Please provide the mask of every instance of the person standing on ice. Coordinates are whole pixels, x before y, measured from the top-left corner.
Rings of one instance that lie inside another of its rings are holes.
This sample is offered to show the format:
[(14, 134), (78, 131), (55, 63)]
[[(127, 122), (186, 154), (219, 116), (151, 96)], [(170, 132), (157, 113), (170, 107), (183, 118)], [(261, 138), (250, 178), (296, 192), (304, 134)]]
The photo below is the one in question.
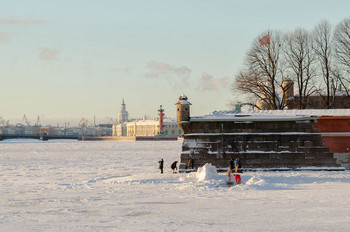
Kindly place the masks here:
[(177, 165), (178, 161), (174, 161), (171, 166), (171, 168), (173, 171), (173, 173), (177, 173), (174, 171), (177, 170)]
[(234, 159), (232, 158), (230, 162), (230, 168), (231, 172), (233, 172), (235, 168), (234, 163)]
[(232, 173), (230, 169), (229, 169), (226, 174), (227, 178), (227, 182), (231, 182), (231, 177)]
[(241, 184), (241, 178), (239, 174), (234, 174), (234, 176), (236, 184)]
[(188, 168), (190, 169), (194, 169), (194, 159), (192, 158), (190, 158), (188, 162)]
[(237, 156), (234, 162), (235, 172), (236, 174), (238, 171), (238, 169), (240, 166), (239, 156), (238, 158)]
[(159, 168), (161, 171), (161, 175), (163, 172), (163, 170), (164, 160), (162, 159), (158, 161), (159, 163)]

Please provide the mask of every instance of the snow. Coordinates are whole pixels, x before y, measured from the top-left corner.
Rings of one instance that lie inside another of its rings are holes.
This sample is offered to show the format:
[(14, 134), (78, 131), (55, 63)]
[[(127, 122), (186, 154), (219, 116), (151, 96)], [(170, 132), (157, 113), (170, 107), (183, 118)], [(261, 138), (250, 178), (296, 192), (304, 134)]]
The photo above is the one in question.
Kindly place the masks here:
[(211, 113), (207, 115), (191, 117), (191, 121), (206, 120), (233, 120), (237, 121), (241, 120), (247, 123), (252, 123), (245, 120), (263, 120), (290, 119), (298, 119), (303, 120), (307, 119), (311, 117), (330, 116), (350, 116), (350, 109), (306, 109), (304, 110), (259, 110), (253, 111), (255, 110), (249, 110), (245, 112), (238, 112), (234, 110), (230, 111), (226, 110), (218, 110)]
[(190, 103), (186, 100), (180, 100), (177, 102), (181, 104), (179, 105), (193, 105)]
[[(226, 181), (226, 173), (216, 173), (214, 165), (206, 164), (198, 172), (173, 174), (170, 166), (173, 161), (178, 160), (181, 152), (181, 141), (67, 141), (5, 140), (0, 143), (0, 231), (233, 231), (347, 231), (350, 226), (350, 171), (294, 171), (272, 172), (245, 172), (241, 174), (242, 185), (227, 187), (220, 186)], [(164, 174), (160, 174), (157, 161), (162, 158), (165, 162)]]
[(217, 171), (216, 167), (212, 165), (209, 163), (208, 163), (203, 166), (204, 167), (198, 168), (196, 175), (197, 173), (197, 180), (200, 181), (210, 181), (212, 179), (217, 179), (218, 177)]

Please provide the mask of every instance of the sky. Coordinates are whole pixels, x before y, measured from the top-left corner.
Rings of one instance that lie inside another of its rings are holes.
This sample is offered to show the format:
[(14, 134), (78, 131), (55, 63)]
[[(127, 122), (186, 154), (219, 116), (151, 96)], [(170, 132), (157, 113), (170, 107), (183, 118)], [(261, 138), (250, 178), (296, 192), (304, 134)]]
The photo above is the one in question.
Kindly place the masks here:
[(350, 1), (343, 0), (325, 1), (302, 0), (290, 1), (267, 0), (263, 1), (207, 0), (122, 0), (37, 0), (27, 1), (13, 0), (9, 1), (1, 0), (0, 17), (0, 78), (1, 82), (0, 101), (0, 116), (12, 123), (22, 120), (24, 113), (30, 121), (35, 121), (39, 115), (42, 123), (48, 122), (77, 120), (83, 117), (91, 121), (95, 117), (99, 123), (105, 123), (107, 119), (116, 119), (123, 99), (131, 118), (140, 118), (146, 116), (156, 117), (161, 104), (168, 118), (175, 118), (176, 114), (175, 104), (181, 94), (185, 94), (191, 103), (191, 115), (204, 115), (215, 110), (231, 109), (230, 103), (238, 101), (232, 95), (231, 86), (244, 61), (245, 55), (252, 43), (256, 43), (256, 37), (267, 30), (276, 30), (288, 32), (300, 27), (311, 30), (324, 19), (334, 26), (349, 17)]

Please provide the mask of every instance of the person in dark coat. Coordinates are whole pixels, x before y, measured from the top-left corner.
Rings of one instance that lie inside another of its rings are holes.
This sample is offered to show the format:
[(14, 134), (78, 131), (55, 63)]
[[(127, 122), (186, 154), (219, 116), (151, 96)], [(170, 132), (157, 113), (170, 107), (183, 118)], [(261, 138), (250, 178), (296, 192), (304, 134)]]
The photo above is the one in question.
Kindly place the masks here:
[(161, 175), (163, 172), (163, 170), (164, 160), (162, 159), (158, 161), (159, 163), (159, 168), (161, 171)]
[(231, 172), (234, 172), (235, 167), (234, 164), (234, 159), (232, 158), (230, 162), (230, 168)]
[(194, 159), (192, 158), (190, 158), (188, 162), (188, 168), (190, 169), (194, 169)]
[(174, 161), (171, 166), (171, 168), (173, 171), (173, 173), (177, 173), (174, 171), (177, 170), (177, 165), (178, 161)]

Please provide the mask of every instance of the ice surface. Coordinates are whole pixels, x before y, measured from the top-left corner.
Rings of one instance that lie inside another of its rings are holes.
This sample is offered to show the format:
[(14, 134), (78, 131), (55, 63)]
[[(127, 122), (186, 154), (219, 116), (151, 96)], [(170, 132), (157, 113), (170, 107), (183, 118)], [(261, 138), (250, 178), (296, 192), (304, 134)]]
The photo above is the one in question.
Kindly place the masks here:
[[(350, 172), (300, 171), (270, 172), (246, 172), (241, 174), (243, 184), (232, 187), (217, 187), (226, 180), (226, 173), (215, 173), (215, 167), (208, 164), (196, 173), (187, 173), (173, 174), (170, 166), (173, 161), (179, 160), (182, 142), (172, 141), (50, 141), (46, 142), (31, 140), (0, 141), (0, 231), (347, 231), (350, 227)], [(158, 168), (158, 161), (162, 157), (165, 162), (163, 175)]]

